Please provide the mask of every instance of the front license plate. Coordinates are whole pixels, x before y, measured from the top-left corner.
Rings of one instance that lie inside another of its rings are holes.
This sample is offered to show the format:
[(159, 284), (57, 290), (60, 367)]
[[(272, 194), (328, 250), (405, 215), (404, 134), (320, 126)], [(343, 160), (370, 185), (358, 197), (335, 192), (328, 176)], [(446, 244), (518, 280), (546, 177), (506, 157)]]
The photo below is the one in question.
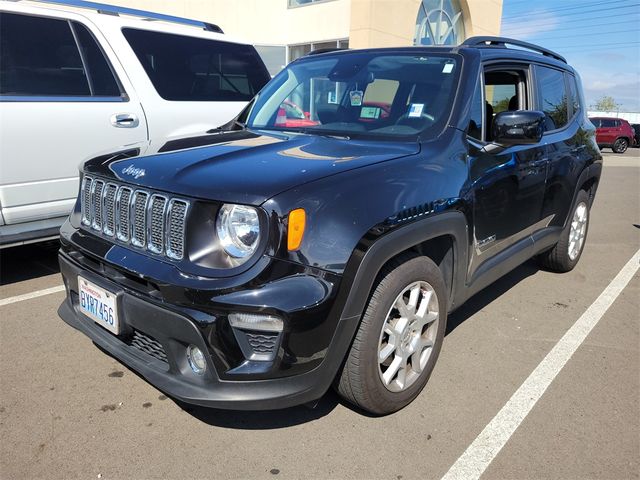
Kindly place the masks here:
[(116, 304), (116, 295), (92, 283), (78, 275), (79, 295), (79, 304), (82, 312), (98, 324), (116, 335), (120, 334), (120, 327), (118, 319)]

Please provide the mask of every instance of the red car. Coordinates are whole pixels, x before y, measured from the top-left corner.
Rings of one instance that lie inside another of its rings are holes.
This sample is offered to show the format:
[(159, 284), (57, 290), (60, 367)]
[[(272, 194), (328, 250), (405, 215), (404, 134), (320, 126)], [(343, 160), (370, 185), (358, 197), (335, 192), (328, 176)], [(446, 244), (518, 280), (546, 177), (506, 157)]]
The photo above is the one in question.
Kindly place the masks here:
[(275, 126), (288, 128), (307, 127), (319, 125), (319, 122), (311, 120), (309, 117), (309, 112), (304, 112), (298, 105), (286, 99), (281, 105), (278, 111)]
[(600, 148), (607, 147), (611, 148), (614, 153), (623, 153), (627, 150), (628, 146), (633, 144), (635, 133), (628, 121), (618, 118), (601, 117), (589, 118), (596, 128), (596, 139), (597, 143)]

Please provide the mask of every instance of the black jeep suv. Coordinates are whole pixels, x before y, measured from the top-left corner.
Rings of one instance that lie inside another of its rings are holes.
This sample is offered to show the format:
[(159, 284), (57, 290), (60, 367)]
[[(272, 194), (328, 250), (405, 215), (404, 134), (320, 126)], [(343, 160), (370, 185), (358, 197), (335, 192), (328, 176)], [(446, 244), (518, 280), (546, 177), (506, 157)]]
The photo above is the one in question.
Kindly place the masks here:
[[(315, 401), (333, 384), (343, 397), (371, 413), (385, 414), (402, 408), (419, 394), (431, 374), (443, 342), (448, 313), (502, 275), (534, 256), (548, 269), (565, 273), (577, 264), (584, 246), (590, 211), (603, 164), (586, 111), (578, 75), (559, 55), (534, 45), (497, 37), (475, 37), (456, 47), (418, 47), (324, 52), (300, 58), (277, 75), (227, 128), (196, 138), (169, 141), (156, 156), (132, 157), (131, 151), (93, 159), (83, 165), (80, 191), (76, 208), (61, 230), (60, 266), (68, 294), (58, 313), (66, 321), (167, 394), (188, 403), (231, 409), (271, 409)], [(242, 79), (215, 77), (231, 87)]]

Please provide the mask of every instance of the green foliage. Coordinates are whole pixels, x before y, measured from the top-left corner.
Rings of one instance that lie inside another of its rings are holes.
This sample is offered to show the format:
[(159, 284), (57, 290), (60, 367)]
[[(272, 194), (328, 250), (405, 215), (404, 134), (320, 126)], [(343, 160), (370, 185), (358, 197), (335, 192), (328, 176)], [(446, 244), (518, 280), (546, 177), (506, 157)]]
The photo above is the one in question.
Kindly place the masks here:
[(594, 110), (599, 111), (607, 112), (612, 111), (617, 111), (620, 106), (613, 97), (607, 95), (603, 95), (592, 107)]

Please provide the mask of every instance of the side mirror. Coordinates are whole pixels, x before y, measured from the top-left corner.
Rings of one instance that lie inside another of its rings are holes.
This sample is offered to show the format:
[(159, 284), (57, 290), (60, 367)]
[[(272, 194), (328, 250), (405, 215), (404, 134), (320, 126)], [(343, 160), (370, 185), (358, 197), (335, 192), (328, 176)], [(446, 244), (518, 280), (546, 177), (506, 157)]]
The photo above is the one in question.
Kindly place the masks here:
[(492, 130), (493, 138), (493, 142), (505, 146), (533, 144), (540, 142), (544, 131), (545, 119), (545, 114), (539, 111), (520, 110), (516, 111), (506, 111), (498, 113), (494, 118)]

